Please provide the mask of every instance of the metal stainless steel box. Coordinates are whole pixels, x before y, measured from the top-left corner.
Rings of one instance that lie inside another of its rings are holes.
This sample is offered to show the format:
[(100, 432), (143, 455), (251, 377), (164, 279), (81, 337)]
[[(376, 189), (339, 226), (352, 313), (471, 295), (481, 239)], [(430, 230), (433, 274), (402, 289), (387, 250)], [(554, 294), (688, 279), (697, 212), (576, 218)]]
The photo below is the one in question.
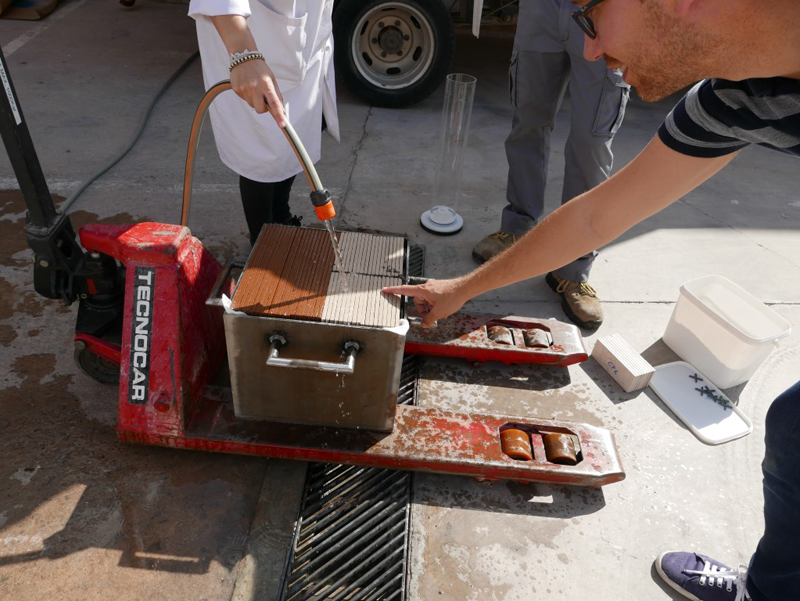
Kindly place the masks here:
[(239, 418), (382, 431), (392, 431), (406, 336), (409, 327), (399, 298), (379, 292), (384, 286), (400, 284), (407, 269), (407, 243), (402, 237), (354, 232), (340, 233), (341, 263), (336, 263), (328, 234), (323, 230), (272, 225), (265, 226), (240, 277), (224, 320), (235, 413)]
[[(235, 413), (239, 418), (386, 431), (391, 431), (393, 427), (406, 332), (409, 324), (405, 319), (398, 328), (377, 328), (243, 315), (228, 312), (224, 316), (225, 328)], [(345, 342), (356, 341), (360, 347), (355, 356), (352, 374), (305, 367), (272, 367), (267, 365), (273, 346), (269, 339), (276, 334), (281, 335), (287, 343), (279, 349), (282, 357), (311, 362), (342, 364), (345, 360)]]

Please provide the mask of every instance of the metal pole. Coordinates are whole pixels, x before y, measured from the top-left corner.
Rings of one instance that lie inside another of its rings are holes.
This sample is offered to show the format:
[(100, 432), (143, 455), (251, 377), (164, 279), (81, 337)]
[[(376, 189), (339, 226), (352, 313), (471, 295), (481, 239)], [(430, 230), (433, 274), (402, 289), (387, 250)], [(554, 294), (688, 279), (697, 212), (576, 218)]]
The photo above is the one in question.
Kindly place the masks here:
[(48, 229), (59, 219), (44, 176), (10, 76), (4, 55), (0, 48), (0, 78), (4, 90), (0, 95), (0, 135), (1, 135), (28, 209), (28, 227)]

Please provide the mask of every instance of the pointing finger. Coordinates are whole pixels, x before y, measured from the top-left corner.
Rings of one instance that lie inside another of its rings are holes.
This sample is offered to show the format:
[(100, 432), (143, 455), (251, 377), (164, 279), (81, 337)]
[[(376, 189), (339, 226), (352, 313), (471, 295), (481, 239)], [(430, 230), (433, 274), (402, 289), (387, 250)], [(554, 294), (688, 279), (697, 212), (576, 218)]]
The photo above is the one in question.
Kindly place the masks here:
[(381, 290), (384, 293), (402, 295), (413, 296), (421, 291), (419, 286), (407, 285), (403, 285), (399, 286), (391, 286), (385, 287)]

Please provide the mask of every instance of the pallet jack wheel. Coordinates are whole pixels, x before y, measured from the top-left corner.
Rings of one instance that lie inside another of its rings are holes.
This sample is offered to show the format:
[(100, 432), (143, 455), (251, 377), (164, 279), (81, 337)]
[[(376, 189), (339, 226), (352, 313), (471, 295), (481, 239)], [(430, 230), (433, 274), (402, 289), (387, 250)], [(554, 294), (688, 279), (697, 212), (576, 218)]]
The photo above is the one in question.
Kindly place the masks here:
[(87, 375), (99, 383), (106, 385), (119, 385), (120, 375), (120, 367), (119, 365), (92, 352), (87, 348), (76, 348), (74, 351), (74, 359), (79, 368)]
[(532, 447), (528, 433), (522, 430), (513, 428), (504, 430), (500, 435), (501, 439), (501, 448), (504, 454), (515, 460), (526, 461), (531, 461), (533, 457)]
[(576, 465), (578, 462), (574, 441), (570, 435), (562, 433), (547, 433), (542, 436), (544, 446), (547, 460), (552, 463), (564, 465)]

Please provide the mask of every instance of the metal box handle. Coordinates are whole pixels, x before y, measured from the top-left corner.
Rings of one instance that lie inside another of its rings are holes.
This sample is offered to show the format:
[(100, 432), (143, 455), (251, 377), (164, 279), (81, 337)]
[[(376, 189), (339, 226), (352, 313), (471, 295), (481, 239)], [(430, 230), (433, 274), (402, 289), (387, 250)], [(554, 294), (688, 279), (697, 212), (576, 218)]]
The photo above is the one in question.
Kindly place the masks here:
[(337, 363), (289, 358), (279, 358), (279, 349), (287, 344), (285, 337), (280, 334), (274, 334), (268, 338), (271, 346), (266, 365), (270, 367), (293, 368), (316, 370), (314, 371), (333, 372), (347, 374), (353, 374), (355, 367), (355, 358), (361, 347), (357, 341), (346, 341), (343, 346), (343, 351), (346, 356), (346, 360), (342, 363)]
[(220, 273), (205, 304), (208, 306), (219, 307), (223, 307), (221, 296), (222, 288), (231, 276), (231, 272), (235, 269), (243, 269), (245, 266), (245, 262), (240, 260), (234, 260), (229, 262)]

